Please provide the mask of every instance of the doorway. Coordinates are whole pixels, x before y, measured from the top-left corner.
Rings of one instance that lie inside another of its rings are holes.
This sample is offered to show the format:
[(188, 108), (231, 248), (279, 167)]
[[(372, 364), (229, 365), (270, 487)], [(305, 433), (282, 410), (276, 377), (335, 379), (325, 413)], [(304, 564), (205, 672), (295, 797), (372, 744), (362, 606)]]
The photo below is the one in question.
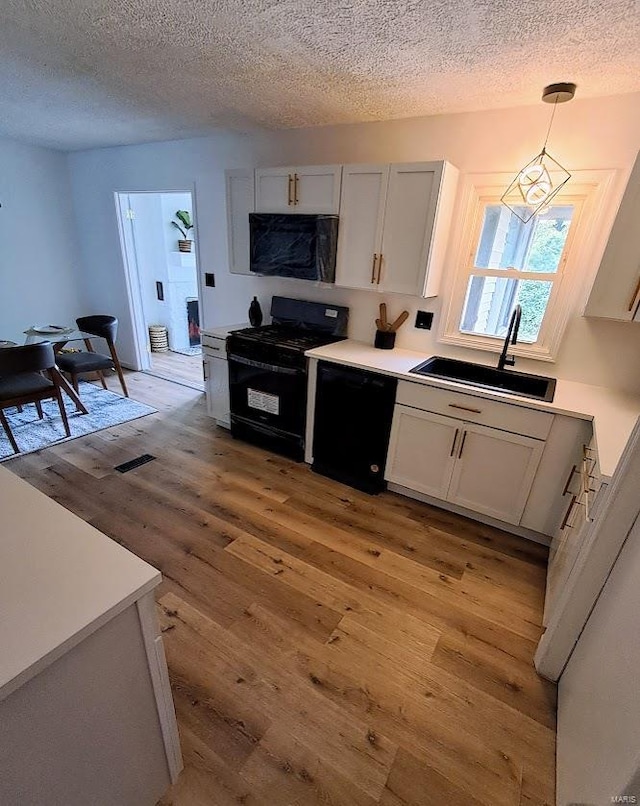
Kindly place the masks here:
[(142, 370), (156, 376), (204, 391), (200, 329), (201, 313), (197, 260), (194, 238), (194, 207), (192, 191), (138, 192), (116, 193), (116, 203), (120, 228), (121, 242), (135, 336), (138, 362)]

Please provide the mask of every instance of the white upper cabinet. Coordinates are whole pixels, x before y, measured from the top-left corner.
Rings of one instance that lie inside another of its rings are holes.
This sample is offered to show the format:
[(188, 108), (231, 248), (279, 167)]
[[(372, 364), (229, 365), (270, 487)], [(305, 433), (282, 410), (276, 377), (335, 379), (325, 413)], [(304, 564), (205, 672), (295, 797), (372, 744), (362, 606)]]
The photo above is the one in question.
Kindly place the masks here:
[(254, 171), (249, 169), (225, 170), (225, 180), (229, 267), (230, 272), (236, 274), (250, 274), (249, 264), (250, 260), (249, 215), (254, 209)]
[(626, 321), (640, 321), (640, 153), (639, 153), (614, 223), (585, 311), (586, 316), (600, 317)]
[(365, 288), (425, 297), (437, 296), (452, 214), (459, 171), (446, 162), (430, 162), (372, 166), (345, 166), (343, 173), (338, 249), (336, 284), (344, 287)]
[(389, 174), (389, 165), (350, 165), (343, 168), (336, 270), (336, 285), (351, 288), (370, 289), (375, 287), (377, 264), (381, 251), (384, 214)]
[(342, 166), (336, 165), (328, 165), (259, 169), (255, 170), (255, 212), (268, 213), (338, 214), (340, 202), (340, 185)]

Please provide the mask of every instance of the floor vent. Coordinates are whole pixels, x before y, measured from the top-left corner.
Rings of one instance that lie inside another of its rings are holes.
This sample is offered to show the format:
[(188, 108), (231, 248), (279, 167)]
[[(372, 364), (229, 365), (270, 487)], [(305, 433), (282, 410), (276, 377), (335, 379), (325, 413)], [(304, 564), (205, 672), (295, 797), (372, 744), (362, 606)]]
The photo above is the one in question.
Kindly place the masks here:
[(121, 473), (125, 473), (143, 465), (155, 459), (154, 455), (144, 454), (143, 455), (114, 467), (114, 469)]

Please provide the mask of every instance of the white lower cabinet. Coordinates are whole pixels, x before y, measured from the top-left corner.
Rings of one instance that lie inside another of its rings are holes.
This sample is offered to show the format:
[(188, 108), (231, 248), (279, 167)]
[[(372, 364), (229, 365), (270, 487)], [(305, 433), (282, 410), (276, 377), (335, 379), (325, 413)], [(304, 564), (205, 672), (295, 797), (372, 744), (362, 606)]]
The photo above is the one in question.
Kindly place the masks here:
[(519, 524), (544, 448), (544, 442), (524, 436), (465, 422), (462, 427), (456, 461), (448, 493), (447, 500), (460, 506), (512, 524)]
[(511, 524), (519, 524), (544, 448), (544, 441), (402, 405), (395, 406), (385, 478), (389, 481), (410, 489), (457, 505)]
[(455, 450), (461, 425), (460, 421), (436, 414), (400, 405), (395, 405), (386, 472), (386, 479), (413, 490), (438, 498), (446, 499), (455, 463)]
[(228, 364), (226, 353), (226, 338), (214, 338), (205, 335), (203, 339), (203, 364), (207, 409), (208, 415), (216, 420), (217, 424), (230, 429), (230, 398)]

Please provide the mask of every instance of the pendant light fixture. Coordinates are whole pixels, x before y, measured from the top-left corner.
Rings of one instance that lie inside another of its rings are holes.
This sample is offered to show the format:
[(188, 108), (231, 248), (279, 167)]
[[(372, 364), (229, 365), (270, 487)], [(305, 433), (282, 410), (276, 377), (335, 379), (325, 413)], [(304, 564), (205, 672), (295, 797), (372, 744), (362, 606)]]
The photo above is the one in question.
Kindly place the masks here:
[(501, 202), (506, 206), (522, 221), (526, 223), (537, 214), (547, 210), (551, 201), (570, 178), (571, 174), (547, 152), (547, 145), (557, 105), (572, 100), (577, 86), (573, 83), (555, 83), (544, 88), (542, 98), (544, 102), (554, 104), (547, 133), (541, 152), (520, 170), (501, 198)]

